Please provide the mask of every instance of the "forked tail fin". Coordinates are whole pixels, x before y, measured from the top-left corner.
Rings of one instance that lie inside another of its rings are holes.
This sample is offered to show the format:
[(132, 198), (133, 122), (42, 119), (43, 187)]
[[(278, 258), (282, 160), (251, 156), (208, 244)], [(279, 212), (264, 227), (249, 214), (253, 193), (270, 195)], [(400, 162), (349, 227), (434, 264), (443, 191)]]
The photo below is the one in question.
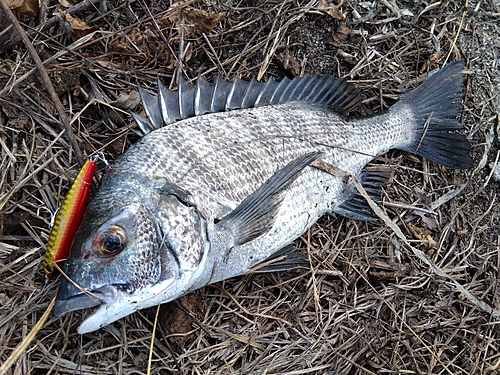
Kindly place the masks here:
[(456, 169), (470, 169), (473, 165), (473, 161), (470, 155), (470, 144), (466, 137), (458, 132), (464, 128), (456, 119), (459, 113), (462, 96), (463, 78), (462, 71), (464, 67), (462, 60), (448, 64), (434, 74), (421, 85), (409, 93), (390, 109), (395, 112), (405, 106), (409, 106), (418, 125), (413, 143), (403, 149), (414, 154), (420, 155), (446, 167)]

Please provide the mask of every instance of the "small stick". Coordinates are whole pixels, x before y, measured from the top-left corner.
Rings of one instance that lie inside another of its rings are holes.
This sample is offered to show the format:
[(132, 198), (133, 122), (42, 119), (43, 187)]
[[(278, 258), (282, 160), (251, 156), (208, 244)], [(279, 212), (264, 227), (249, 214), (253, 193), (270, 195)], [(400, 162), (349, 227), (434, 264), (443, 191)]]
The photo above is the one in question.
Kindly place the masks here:
[(47, 90), (58, 113), (64, 129), (66, 133), (71, 146), (80, 165), (83, 166), (84, 162), (84, 159), (80, 150), (74, 134), (71, 127), (69, 118), (66, 114), (65, 110), (60, 101), (58, 96), (38, 54), (29, 39), (26, 33), (11, 10), (7, 5), (4, 0), (0, 0), (0, 7), (4, 12), (9, 21), (19, 34), (38, 69), (43, 82)]
[(435, 212), (431, 210), (419, 207), (416, 207), (408, 204), (397, 202), (382, 202), (383, 206), (393, 207), (411, 210), (413, 211), (417, 211), (425, 213), (436, 216), (438, 216), (439, 215)]
[(151, 341), (149, 350), (149, 354), (147, 368), (147, 375), (151, 375), (151, 369), (152, 357), (154, 349), (154, 346), (155, 336), (160, 308), (160, 303), (157, 307), (154, 321), (152, 333), (151, 337)]

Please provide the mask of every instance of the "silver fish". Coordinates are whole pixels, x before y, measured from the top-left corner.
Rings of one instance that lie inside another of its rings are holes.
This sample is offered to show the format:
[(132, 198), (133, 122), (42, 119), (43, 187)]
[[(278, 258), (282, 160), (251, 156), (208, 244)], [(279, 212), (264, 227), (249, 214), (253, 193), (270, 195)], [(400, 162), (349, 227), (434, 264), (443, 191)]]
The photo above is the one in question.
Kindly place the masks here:
[[(466, 169), (471, 167), (470, 146), (457, 119), (462, 96), (463, 62), (454, 62), (433, 74), (428, 80), (405, 96), (387, 111), (370, 118), (348, 118), (344, 116), (359, 104), (361, 96), (356, 88), (344, 80), (328, 76), (317, 76), (265, 82), (235, 80), (232, 84), (218, 78), (214, 85), (199, 77), (195, 87), (181, 80), (177, 91), (169, 91), (160, 82), (157, 96), (139, 89), (147, 117), (133, 115), (145, 136), (115, 160), (110, 172), (103, 176), (100, 187), (87, 209), (64, 270), (73, 282), (62, 278), (54, 311), (57, 316), (70, 311), (99, 306), (81, 325), (78, 333), (91, 332), (141, 309), (170, 301), (205, 285), (240, 275), (259, 267), (262, 272), (307, 267), (309, 263), (289, 245), (325, 213), (363, 220), (371, 220), (371, 212), (367, 203), (357, 191), (350, 176), (358, 178), (370, 194), (376, 198), (387, 176), (387, 171), (363, 169), (373, 158), (391, 149), (401, 149), (427, 158), (449, 168)], [(328, 166), (345, 173), (333, 173), (320, 165)]]

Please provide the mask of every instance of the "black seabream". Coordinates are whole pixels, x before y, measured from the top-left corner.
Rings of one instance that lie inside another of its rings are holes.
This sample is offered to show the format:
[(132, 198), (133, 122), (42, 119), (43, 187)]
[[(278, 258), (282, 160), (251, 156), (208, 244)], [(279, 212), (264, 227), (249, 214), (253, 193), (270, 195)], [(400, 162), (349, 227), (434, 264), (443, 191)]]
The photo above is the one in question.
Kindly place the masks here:
[(401, 149), (427, 158), (448, 168), (465, 169), (472, 167), (468, 142), (456, 117), (459, 113), (463, 83), (463, 62), (454, 62), (435, 72), (421, 85), (407, 94), (387, 111), (372, 117), (350, 119), (345, 115), (359, 104), (361, 97), (357, 89), (344, 80), (328, 76), (317, 76), (264, 82), (236, 80), (231, 84), (219, 78), (213, 85), (200, 77), (195, 87), (181, 80), (178, 91), (170, 91), (159, 82), (158, 96), (139, 89), (147, 117), (133, 116), (145, 135), (114, 162), (110, 172), (103, 176), (100, 187), (87, 209), (64, 270), (73, 282), (62, 278), (55, 309), (56, 316), (78, 309), (97, 307), (81, 324), (79, 333), (90, 332), (141, 309), (170, 301), (205, 285), (243, 274), (264, 265), (259, 271), (284, 270), (307, 266), (307, 261), (289, 245), (325, 213), (342, 215), (353, 219), (366, 220), (372, 218), (369, 206), (357, 191), (352, 176), (360, 180), (367, 192), (376, 197), (386, 177), (386, 171), (364, 169), (374, 157), (392, 149)]

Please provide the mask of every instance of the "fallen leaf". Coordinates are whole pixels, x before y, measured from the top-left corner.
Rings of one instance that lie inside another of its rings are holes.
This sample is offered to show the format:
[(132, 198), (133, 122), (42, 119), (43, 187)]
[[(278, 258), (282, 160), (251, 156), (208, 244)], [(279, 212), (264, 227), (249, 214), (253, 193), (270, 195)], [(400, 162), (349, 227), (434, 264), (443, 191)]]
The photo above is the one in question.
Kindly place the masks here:
[(338, 5), (333, 4), (331, 0), (318, 0), (318, 5), (317, 3), (316, 9), (320, 10), (326, 13), (335, 19), (341, 20), (345, 20), (346, 16), (342, 13), (341, 9), (340, 9), (343, 3), (343, 0), (340, 1)]
[(35, 17), (39, 12), (39, 6), (40, 8), (39, 0), (5, 0), (7, 6), (14, 11), (28, 17)]
[(427, 61), (425, 61), (419, 72), (421, 74), (425, 73), (427, 71), (428, 67), (432, 67), (442, 56), (444, 54), (440, 51), (437, 51), (431, 55)]
[[(439, 224), (437, 215), (433, 215), (432, 213), (428, 212), (415, 211), (415, 215), (416, 214), (421, 217), (422, 220), (426, 225), (429, 229), (434, 230), (438, 228)], [(431, 203), (430, 199), (424, 191), (418, 188), (414, 188), (420, 202), (427, 211), (432, 211)]]
[(194, 335), (191, 331), (193, 331), (193, 325), (194, 321), (191, 314), (196, 316), (199, 311), (201, 311), (202, 305), (201, 300), (199, 295), (195, 293), (191, 293), (173, 302), (162, 305), (160, 311), (159, 322), (167, 334), (171, 336), (168, 339), (180, 346), (182, 346), (185, 342), (185, 341)]
[(183, 7), (175, 3), (171, 8), (175, 6), (179, 7), (179, 11), (175, 11), (168, 17), (171, 22), (184, 25), (184, 29), (187, 35), (200, 34), (207, 34), (211, 32), (221, 18), (225, 16), (225, 13), (211, 13), (192, 7)]
[(300, 63), (294, 56), (287, 52), (286, 53), (282, 52), (277, 55), (277, 62), (280, 67), (288, 73), (294, 76), (300, 76), (301, 70), (301, 65)]
[(403, 273), (401, 270), (389, 271), (373, 271), (369, 270), (369, 276), (377, 280), (382, 282), (391, 281), (395, 280), (396, 278), (403, 277)]
[(437, 242), (433, 239), (432, 234), (430, 230), (426, 228), (421, 228), (416, 226), (411, 223), (408, 223), (407, 226), (413, 236), (422, 241), (424, 241), (422, 244), (424, 250), (432, 250), (437, 244)]
[(5, 114), (7, 118), (7, 124), (12, 128), (24, 130), (29, 129), (31, 122), (29, 118), (21, 111), (17, 107), (9, 105), (8, 101), (0, 101), (0, 108)]
[(136, 90), (132, 90), (129, 92), (122, 90), (116, 100), (110, 103), (111, 104), (123, 110), (128, 110), (133, 109), (139, 105), (140, 101), (140, 97), (138, 91)]
[(99, 30), (99, 26), (89, 26), (83, 21), (66, 13), (60, 13), (61, 17), (68, 22), (72, 30), (72, 39), (77, 40), (80, 38), (97, 30)]
[(194, 8), (187, 8), (187, 22), (194, 24), (197, 33), (201, 34), (203, 33), (207, 34), (211, 32), (217, 23), (226, 13), (209, 13), (205, 11)]
[(124, 68), (123, 66), (118, 63), (113, 62), (103, 58), (101, 59), (97, 58), (99, 59), (95, 59), (94, 62), (105, 68), (112, 70), (119, 70)]
[(7, 28), (11, 25), (8, 19), (0, 12), (0, 53), (4, 51), (4, 46), (12, 37), (16, 35), (16, 34), (13, 27)]
[(328, 43), (333, 45), (336, 47), (341, 47), (347, 39), (349, 37), (351, 30), (346, 25), (342, 23), (337, 28), (334, 34), (330, 40), (329, 39)]

